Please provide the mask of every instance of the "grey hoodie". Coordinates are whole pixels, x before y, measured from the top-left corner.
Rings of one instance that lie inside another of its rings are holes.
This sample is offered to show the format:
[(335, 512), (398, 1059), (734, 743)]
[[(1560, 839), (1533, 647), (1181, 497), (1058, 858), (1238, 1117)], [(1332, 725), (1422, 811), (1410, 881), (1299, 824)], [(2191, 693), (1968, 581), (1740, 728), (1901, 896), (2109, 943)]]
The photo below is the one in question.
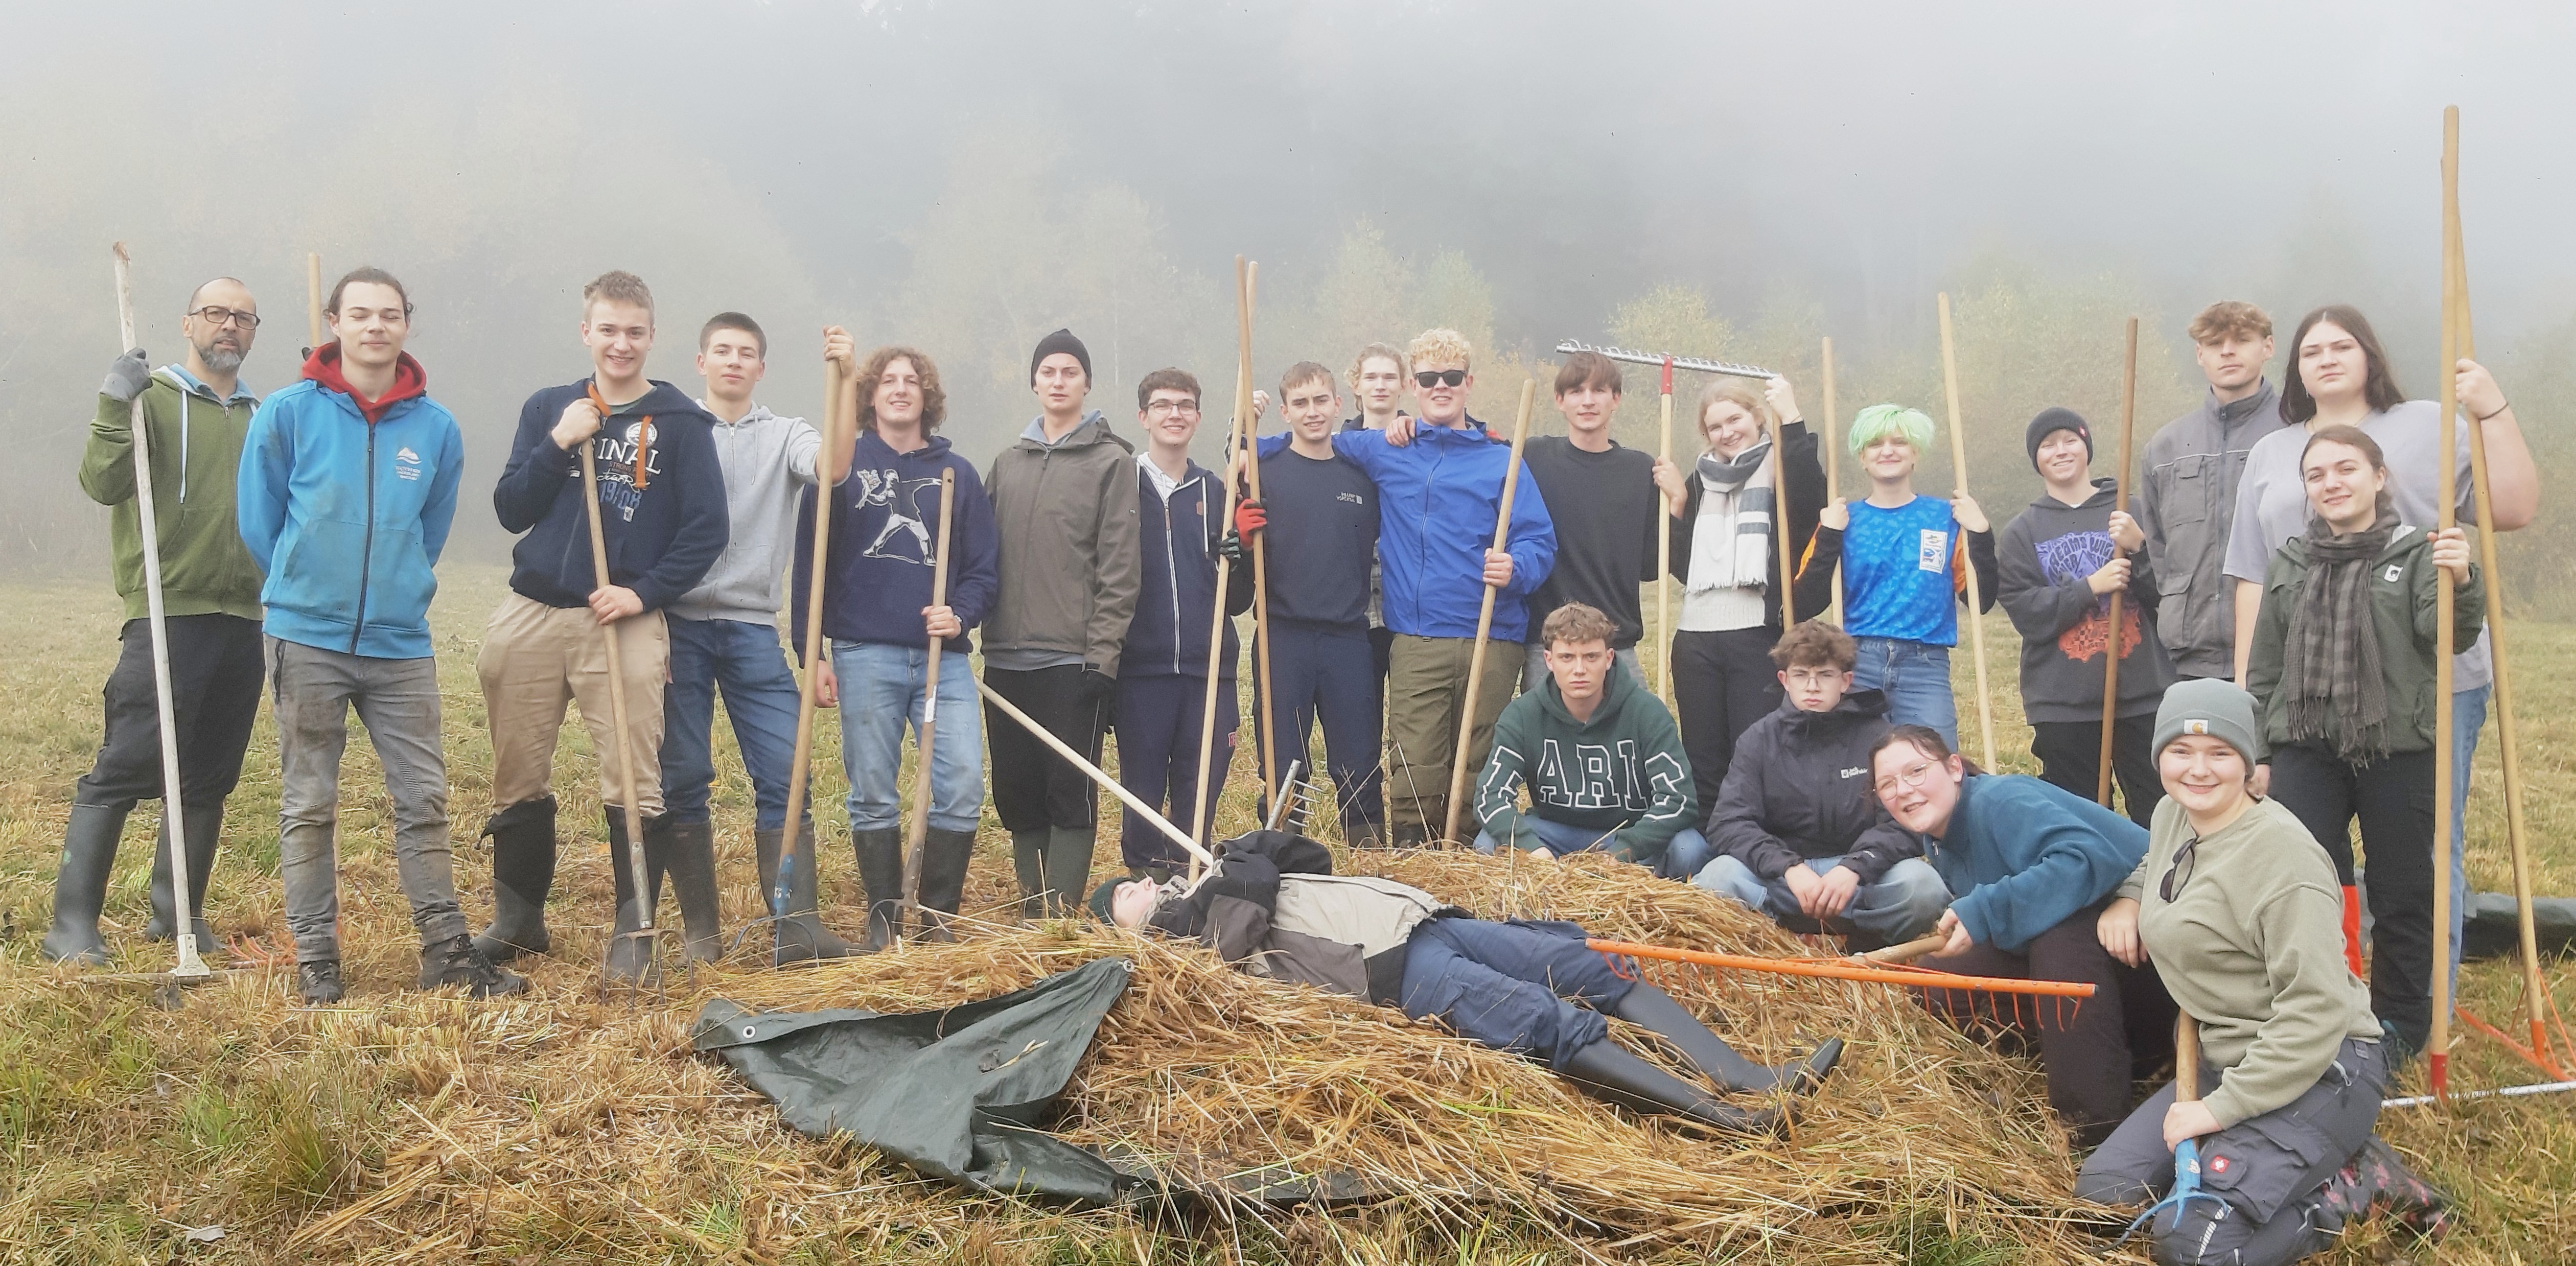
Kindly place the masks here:
[(801, 490), (814, 484), (820, 435), (802, 419), (781, 417), (756, 402), (742, 418), (729, 424), (718, 419), (710, 430), (723, 478), (729, 522), (727, 545), (699, 583), (667, 608), (672, 615), (695, 620), (725, 619), (774, 626), (780, 609), (782, 577), (795, 549), (793, 539)]
[(984, 626), (984, 653), (988, 667), (1022, 671), (1077, 664), (1115, 677), (1141, 587), (1138, 479), (1130, 445), (1111, 431), (1105, 415), (1094, 410), (1053, 446), (1025, 434), (996, 457), (984, 480), (998, 532), (998, 594)]
[(2234, 585), (2223, 574), (2239, 488), (2253, 444), (2284, 426), (2275, 389), (2266, 379), (2252, 396), (2223, 405), (2209, 392), (2200, 409), (2169, 422), (2148, 440), (2143, 457), (2143, 473), (2133, 505), (2162, 592), (2157, 628), (2179, 672), (2200, 677), (2233, 677)]

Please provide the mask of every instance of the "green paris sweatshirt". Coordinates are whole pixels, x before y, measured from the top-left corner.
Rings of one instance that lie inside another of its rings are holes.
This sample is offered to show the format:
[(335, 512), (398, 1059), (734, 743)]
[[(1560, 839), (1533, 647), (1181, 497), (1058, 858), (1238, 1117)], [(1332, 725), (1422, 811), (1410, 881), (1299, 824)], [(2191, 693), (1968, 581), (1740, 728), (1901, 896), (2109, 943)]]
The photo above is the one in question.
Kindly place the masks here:
[[(2224, 1072), (2223, 1083), (2204, 1100), (2222, 1128), (2282, 1107), (2316, 1084), (2346, 1038), (2378, 1039), (2382, 1030), (2370, 1007), (2368, 986), (2352, 974), (2343, 957), (2341, 889), (2332, 863), (2294, 813), (2273, 799), (2257, 801), (2227, 827), (2198, 840), (2189, 863), (2177, 872), (2175, 858), (2195, 834), (2180, 804), (2169, 798), (2157, 806), (2147, 856), (2117, 892), (2140, 903), (2140, 939), (2173, 999), (2199, 1023), (2204, 1060)], [(2175, 873), (2170, 902), (2162, 896), (2168, 872)]]
[(1544, 847), (1516, 805), (1520, 786), (1527, 785), (1532, 803), (1528, 813), (1547, 821), (1578, 827), (1612, 837), (1603, 849), (1619, 859), (1650, 865), (1661, 858), (1673, 836), (1696, 820), (1691, 770), (1674, 719), (1658, 699), (1640, 689), (1628, 673), (1613, 664), (1607, 674), (1604, 695), (1589, 721), (1576, 722), (1552, 678), (1510, 702), (1496, 724), (1491, 754), (1474, 791), (1474, 809), (1484, 830), (1504, 845), (1525, 851)]
[[(257, 622), (264, 614), (259, 598), (264, 576), (241, 539), (235, 507), (239, 461), (257, 399), (240, 388), (226, 401), (170, 364), (155, 371), (141, 397), (149, 447), (165, 614), (175, 616), (225, 613)], [(101, 394), (79, 468), (80, 487), (94, 500), (111, 508), (112, 574), (128, 620), (148, 615), (133, 457), (131, 405)]]

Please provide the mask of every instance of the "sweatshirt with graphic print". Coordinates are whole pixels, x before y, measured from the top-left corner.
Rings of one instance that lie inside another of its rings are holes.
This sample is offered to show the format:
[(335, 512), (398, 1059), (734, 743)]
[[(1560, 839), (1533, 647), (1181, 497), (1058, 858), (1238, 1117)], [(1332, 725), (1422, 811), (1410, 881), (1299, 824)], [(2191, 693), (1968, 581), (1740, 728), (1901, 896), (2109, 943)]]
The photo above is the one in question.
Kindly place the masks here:
[[(611, 583), (633, 590), (647, 611), (663, 609), (697, 585), (724, 549), (729, 529), (724, 482), (710, 434), (713, 421), (689, 396), (667, 383), (652, 380), (646, 395), (610, 414), (590, 440)], [(526, 401), (493, 499), (503, 529), (524, 534), (513, 549), (512, 590), (536, 602), (563, 609), (583, 606), (597, 585), (590, 550), (579, 450), (558, 448), (550, 435), (564, 408), (587, 393), (590, 379), (539, 391)]]
[(1530, 790), (1530, 816), (1611, 836), (1604, 848), (1611, 856), (1645, 865), (1659, 861), (1675, 834), (1696, 822), (1696, 804), (1691, 771), (1674, 718), (1654, 696), (1636, 685), (1631, 675), (1614, 670), (1605, 674), (1604, 695), (1588, 721), (1576, 722), (1553, 678), (1510, 702), (1496, 724), (1491, 754), (1475, 788), (1475, 811), (1482, 828), (1503, 845), (1528, 851), (1545, 844), (1526, 824), (1516, 801), (1522, 785)]
[[(2114, 547), (2107, 528), (2116, 502), (2116, 481), (2105, 477), (2094, 481), (2092, 496), (2076, 507), (2044, 493), (2004, 527), (1998, 548), (1998, 599), (2023, 639), (2019, 678), (2026, 716), (2035, 723), (2101, 721), (2106, 647), (2110, 644), (2108, 596), (2093, 593), (2088, 578), (2110, 561)], [(2160, 601), (2158, 580), (2148, 555), (2133, 553), (2131, 578), (2121, 605), (2119, 718), (2153, 714), (2176, 673), (2154, 622)]]

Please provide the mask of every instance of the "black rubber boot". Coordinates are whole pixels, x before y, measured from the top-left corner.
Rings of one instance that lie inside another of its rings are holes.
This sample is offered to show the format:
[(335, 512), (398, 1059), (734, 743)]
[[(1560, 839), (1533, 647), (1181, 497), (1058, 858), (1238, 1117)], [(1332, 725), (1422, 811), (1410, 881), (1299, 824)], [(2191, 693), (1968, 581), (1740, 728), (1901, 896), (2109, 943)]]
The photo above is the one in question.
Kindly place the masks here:
[(1779, 1106), (1748, 1110), (1723, 1103), (1605, 1039), (1578, 1050), (1560, 1071), (1588, 1094), (1644, 1113), (1677, 1117), (1684, 1122), (1721, 1134), (1776, 1134), (1786, 1126), (1787, 1113)]
[(130, 807), (74, 804), (71, 809), (55, 884), (53, 922), (39, 949), (48, 961), (69, 961), (86, 967), (106, 964), (111, 954), (97, 927), (118, 846)]
[(690, 963), (713, 962), (723, 957), (723, 943), (711, 821), (679, 822), (666, 815), (644, 819), (646, 860), (653, 894), (657, 900), (662, 878), (667, 873), (682, 917), (684, 960)]
[(1045, 871), (1046, 852), (1052, 833), (1049, 828), (1011, 832), (1015, 875), (1021, 896), (1021, 913), (1024, 920), (1035, 920), (1045, 913), (1042, 897), (1046, 884)]
[(1045, 875), (1047, 916), (1053, 918), (1071, 917), (1080, 914), (1089, 895), (1088, 880), (1096, 844), (1096, 831), (1091, 828), (1072, 829), (1056, 828), (1051, 831), (1046, 853)]
[(1823, 1043), (1805, 1059), (1776, 1067), (1754, 1064), (1658, 987), (1639, 981), (1612, 1010), (1612, 1014), (1659, 1034), (1681, 1049), (1690, 1061), (1722, 1089), (1732, 1092), (1757, 1092), (1783, 1088), (1800, 1095), (1813, 1093), (1837, 1064), (1845, 1044), (1838, 1038)]
[(973, 831), (950, 831), (930, 827), (926, 835), (919, 894), (924, 940), (952, 943), (957, 938), (949, 917), (957, 914), (977, 838)]
[(464, 985), (469, 996), (477, 999), (520, 994), (528, 991), (529, 983), (524, 977), (497, 967), (475, 947), (471, 938), (459, 935), (421, 949), (418, 988), (432, 990), (451, 985)]
[[(200, 956), (213, 952), (215, 941), (204, 903), (209, 876), (215, 859), (224, 813), (222, 800), (211, 804), (183, 806), (180, 815), (187, 853), (192, 919)], [(146, 929), (147, 939), (157, 941), (174, 940), (174, 894), (170, 884), (167, 820), (156, 842), (150, 892), (153, 912)]]
[(491, 962), (507, 962), (522, 954), (545, 954), (552, 947), (543, 914), (557, 860), (557, 801), (552, 796), (516, 803), (487, 818), (482, 834), (493, 840), (494, 919), (484, 932), (473, 939), (473, 948)]
[(635, 890), (633, 868), (634, 854), (627, 837), (624, 811), (619, 805), (605, 805), (617, 915), (605, 953), (605, 971), (612, 982), (645, 983), (654, 970), (653, 938), (638, 935), (648, 920), (648, 913), (658, 906), (661, 873), (649, 867), (650, 848), (645, 850), (648, 861), (647, 891), (640, 893)]
[[(819, 870), (810, 823), (797, 833), (796, 869), (791, 878), (786, 917), (773, 924), (773, 965), (852, 956), (857, 949), (822, 924), (818, 911)], [(756, 863), (759, 876), (759, 903), (764, 912), (771, 912), (784, 830), (755, 830)]]
[(1381, 824), (1370, 821), (1356, 804), (1345, 808), (1341, 815), (1341, 825), (1346, 843), (1355, 848), (1379, 848), (1386, 847)]
[(1427, 826), (1423, 824), (1399, 821), (1391, 824), (1386, 837), (1391, 848), (1400, 849), (1423, 848), (1430, 846), (1431, 841)]
[(859, 953), (875, 953), (893, 942), (901, 911), (903, 868), (903, 834), (897, 829), (883, 829), (853, 832), (853, 846), (867, 902), (866, 937)]
[(339, 1002), (345, 997), (345, 987), (342, 979), (340, 962), (336, 959), (322, 959), (298, 964), (299, 993), (305, 1004), (326, 1005)]

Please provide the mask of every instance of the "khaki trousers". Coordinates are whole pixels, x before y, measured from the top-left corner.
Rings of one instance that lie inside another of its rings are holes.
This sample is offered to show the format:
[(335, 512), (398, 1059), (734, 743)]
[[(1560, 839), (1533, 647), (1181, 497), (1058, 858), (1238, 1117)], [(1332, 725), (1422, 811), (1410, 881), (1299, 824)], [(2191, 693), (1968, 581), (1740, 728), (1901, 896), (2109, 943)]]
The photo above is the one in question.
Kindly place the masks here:
[[(550, 794), (553, 757), (567, 702), (577, 703), (596, 757), (603, 804), (623, 806), (624, 796), (602, 628), (587, 607), (553, 608), (514, 593), (505, 598), (488, 621), (477, 662), (493, 750), (492, 805), (495, 811)], [(669, 646), (663, 613), (650, 611), (615, 624), (622, 661), (628, 739), (632, 745), (637, 811), (649, 818), (663, 813), (659, 758), (664, 722), (664, 686), (668, 674)]]
[[(1427, 835), (1436, 838), (1444, 828), (1454, 752), (1475, 642), (1468, 638), (1424, 638), (1398, 634), (1392, 645), (1387, 691), (1388, 754), (1385, 793), (1389, 823), (1421, 826)], [(1525, 652), (1520, 643), (1489, 639), (1485, 646), (1474, 724), (1465, 755), (1472, 776), (1489, 754), (1494, 726), (1518, 685)], [(1461, 830), (1472, 837), (1475, 825), (1472, 815), (1462, 812)]]

